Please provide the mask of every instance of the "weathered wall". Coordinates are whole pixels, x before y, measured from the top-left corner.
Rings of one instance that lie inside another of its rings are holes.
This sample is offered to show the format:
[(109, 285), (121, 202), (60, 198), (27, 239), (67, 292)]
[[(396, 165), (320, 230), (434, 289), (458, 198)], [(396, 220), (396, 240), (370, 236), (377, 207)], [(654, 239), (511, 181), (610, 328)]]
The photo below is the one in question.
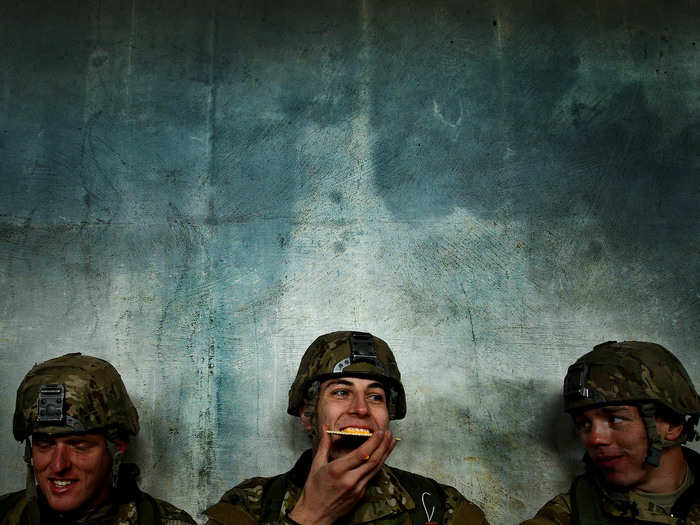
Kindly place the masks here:
[(699, 211), (697, 2), (460, 2), (147, 2), (5, 2), (0, 9), (0, 349), (0, 449), (4, 462), (0, 491), (22, 487), (21, 447), (11, 440), (11, 419), (16, 386), (34, 362), (75, 350), (108, 358), (119, 368), (140, 411), (143, 429), (131, 452), (143, 469), (143, 487), (196, 513), (242, 478), (286, 470), (307, 443), (295, 420), (285, 414), (286, 394), (303, 350), (321, 332), (348, 328), (372, 331), (392, 344), (405, 377), (410, 414), (395, 430), (404, 439), (389, 461), (453, 484), (484, 508), (493, 523), (515, 523), (567, 485), (581, 455), (558, 400), (565, 367), (595, 344), (608, 339), (654, 340), (674, 350), (699, 382)]

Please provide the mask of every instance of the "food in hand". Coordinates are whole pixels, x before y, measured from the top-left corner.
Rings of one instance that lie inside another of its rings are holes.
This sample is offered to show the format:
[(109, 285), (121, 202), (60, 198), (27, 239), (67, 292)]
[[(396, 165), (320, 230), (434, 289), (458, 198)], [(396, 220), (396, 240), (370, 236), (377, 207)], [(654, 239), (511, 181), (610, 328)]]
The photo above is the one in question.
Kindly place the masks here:
[[(352, 427), (348, 427), (342, 430), (329, 430), (325, 431), (329, 434), (345, 436), (362, 437), (367, 438), (372, 436), (373, 432), (368, 429)], [(396, 441), (400, 440), (400, 438), (393, 437)]]

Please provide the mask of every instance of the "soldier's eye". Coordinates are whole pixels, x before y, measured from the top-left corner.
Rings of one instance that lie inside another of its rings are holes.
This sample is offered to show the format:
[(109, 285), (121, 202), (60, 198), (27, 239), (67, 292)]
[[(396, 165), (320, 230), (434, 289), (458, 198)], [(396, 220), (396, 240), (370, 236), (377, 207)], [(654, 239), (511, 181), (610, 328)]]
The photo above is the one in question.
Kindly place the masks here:
[(47, 441), (38, 441), (34, 440), (34, 445), (38, 450), (43, 451), (44, 451), (50, 448), (51, 444), (51, 442)]
[(375, 393), (369, 395), (369, 399), (372, 401), (376, 402), (380, 402), (380, 403), (385, 401), (385, 398), (383, 393)]
[(338, 397), (346, 397), (348, 394), (349, 396), (349, 391), (345, 389), (335, 389), (337, 390), (333, 390), (332, 394)]
[(584, 432), (590, 429), (590, 425), (591, 426), (589, 421), (581, 420), (577, 420), (579, 421), (575, 421), (574, 426), (575, 424), (575, 429), (580, 432)]

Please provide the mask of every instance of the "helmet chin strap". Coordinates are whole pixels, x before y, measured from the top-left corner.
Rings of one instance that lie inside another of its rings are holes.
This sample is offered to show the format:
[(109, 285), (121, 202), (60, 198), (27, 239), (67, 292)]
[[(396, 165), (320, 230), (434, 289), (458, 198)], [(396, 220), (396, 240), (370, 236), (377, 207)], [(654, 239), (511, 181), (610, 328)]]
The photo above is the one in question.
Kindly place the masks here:
[(657, 430), (656, 423), (656, 408), (654, 404), (650, 403), (639, 404), (639, 411), (646, 428), (648, 443), (648, 453), (645, 462), (654, 467), (658, 467), (661, 454), (663, 451), (663, 441)]
[(111, 485), (113, 489), (117, 489), (119, 485), (119, 472), (124, 456), (124, 452), (120, 451), (116, 440), (119, 438), (119, 432), (116, 427), (112, 427), (105, 430), (104, 433), (105, 443), (112, 460), (112, 476)]
[(311, 439), (314, 448), (320, 440), (317, 414), (318, 416), (317, 406), (319, 397), (320, 381), (314, 381), (309, 387), (304, 397), (305, 409), (304, 408), (305, 416), (309, 418), (311, 422), (311, 426), (307, 433)]
[(648, 453), (645, 462), (654, 467), (658, 467), (661, 455), (664, 449), (679, 445), (687, 441), (684, 431), (677, 440), (667, 440), (662, 438), (658, 432), (656, 424), (656, 405), (652, 403), (643, 403), (638, 406), (640, 414), (646, 428), (648, 443)]
[(24, 460), (27, 467), (26, 486), (27, 499), (32, 501), (37, 499), (36, 485), (33, 468), (32, 457), (32, 449), (30, 439), (28, 436), (25, 441), (25, 445)]
[(119, 473), (120, 467), (122, 463), (123, 458), (123, 454), (118, 448), (116, 443), (111, 439), (106, 437), (106, 445), (112, 459), (112, 468), (111, 485), (113, 489), (117, 489), (119, 485)]
[(27, 507), (29, 525), (39, 525), (40, 521), (39, 508), (37, 498), (36, 484), (33, 467), (32, 452), (30, 438), (28, 435), (25, 441), (25, 447), (24, 460), (27, 466), (26, 489), (26, 493), (29, 504)]

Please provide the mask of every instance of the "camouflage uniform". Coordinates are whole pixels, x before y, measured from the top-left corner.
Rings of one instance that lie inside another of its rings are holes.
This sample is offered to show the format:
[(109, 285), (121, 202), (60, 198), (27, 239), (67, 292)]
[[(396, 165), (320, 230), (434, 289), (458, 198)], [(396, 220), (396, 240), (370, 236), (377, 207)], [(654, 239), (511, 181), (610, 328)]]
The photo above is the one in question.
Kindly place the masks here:
[[(26, 442), (25, 460), (28, 467), (27, 489), (0, 497), (0, 525), (79, 524), (102, 525), (196, 525), (191, 517), (185, 512), (164, 501), (158, 500), (139, 490), (136, 483), (138, 468), (134, 465), (121, 463), (121, 457), (112, 441), (118, 437), (124, 439), (139, 432), (138, 414), (130, 399), (119, 374), (111, 364), (98, 358), (72, 353), (35, 365), (23, 380), (18, 389), (13, 428), (15, 439)], [(57, 437), (88, 432), (104, 434), (112, 457), (113, 471), (120, 473), (113, 477), (113, 485), (108, 500), (97, 508), (60, 514), (49, 507), (41, 491), (37, 491), (32, 468), (30, 436), (35, 433)]]
[[(591, 471), (577, 478), (577, 482), (585, 482), (595, 488), (593, 492), (604, 517), (597, 523), (618, 523), (628, 525), (651, 523), (671, 525), (700, 525), (700, 455), (684, 447), (684, 456), (695, 476), (695, 483), (680, 496), (669, 515), (665, 510), (644, 497), (643, 493), (635, 490), (619, 491), (608, 490), (602, 481), (596, 478), (595, 474)], [(572, 491), (557, 496), (545, 504), (532, 519), (525, 521), (520, 525), (575, 525), (572, 507)]]
[[(169, 525), (194, 525), (195, 523), (187, 513), (162, 500), (151, 498), (143, 493), (134, 496), (127, 501), (122, 501), (120, 497), (115, 498), (116, 501), (110, 501), (82, 516), (61, 516), (50, 509), (45, 503), (40, 495), (38, 501), (30, 501), (26, 494), (26, 489), (18, 492), (0, 496), (0, 508), (9, 507), (0, 517), (0, 525), (30, 525), (28, 505), (38, 505), (39, 509), (40, 523), (54, 525), (146, 525), (150, 524)], [(148, 508), (142, 506), (147, 504)]]
[[(319, 337), (309, 346), (301, 360), (298, 372), (289, 392), (288, 414), (299, 417), (301, 409), (309, 409), (314, 420), (319, 383), (335, 377), (355, 377), (378, 380), (385, 386), (389, 419), (402, 419), (406, 413), (406, 400), (399, 370), (392, 352), (386, 342), (368, 333), (354, 332), (333, 332)], [(478, 525), (487, 523), (482, 510), (468, 501), (454, 488), (439, 484), (433, 480), (384, 465), (367, 487), (363, 498), (348, 515), (338, 521), (346, 525), (364, 523), (380, 523), (384, 525), (407, 525), (416, 520), (422, 525), (431, 522), (431, 518), (442, 516), (443, 523)], [(227, 492), (218, 503), (205, 511), (209, 518), (209, 525), (222, 525), (268, 523), (292, 523), (287, 516), (297, 503), (307, 479), (312, 460), (311, 450), (303, 454), (290, 472), (270, 478), (251, 478)], [(318, 442), (317, 427), (314, 423), (311, 437), (314, 443)], [(421, 499), (422, 492), (429, 492), (424, 505)], [(431, 514), (434, 506), (438, 511)]]
[[(389, 467), (385, 465), (368, 485), (364, 497), (353, 510), (340, 521), (345, 525), (372, 523), (384, 525), (408, 525), (412, 524), (410, 512), (414, 509), (419, 508), (422, 523), (430, 522), (432, 506), (444, 504), (444, 525), (488, 525), (482, 510), (464, 498), (456, 489), (413, 474)], [(269, 523), (287, 523), (286, 514), (294, 508), (300, 496), (311, 465), (312, 457), (310, 449), (303, 454), (291, 471), (284, 475), (271, 478), (250, 478), (227, 492), (218, 503), (204, 512), (210, 518), (207, 525), (221, 525)], [(416, 501), (399, 480), (399, 475), (403, 480), (421, 483), (427, 488), (434, 487), (425, 499), (427, 513), (420, 500)], [(270, 491), (278, 492), (279, 497), (268, 496)], [(279, 485), (273, 489), (277, 480)]]
[[(620, 404), (637, 406), (646, 428), (648, 441), (647, 464), (657, 468), (662, 450), (696, 438), (695, 428), (700, 414), (700, 399), (684, 367), (674, 355), (662, 346), (653, 343), (629, 341), (619, 343), (611, 341), (596, 346), (592, 351), (578, 359), (568, 370), (564, 385), (565, 410), (571, 414), (602, 406)], [(557, 525), (621, 523), (629, 524), (654, 523), (673, 525), (700, 524), (700, 455), (682, 446), (684, 457), (695, 482), (679, 496), (668, 513), (640, 490), (608, 487), (597, 473), (591, 461), (586, 456), (586, 473), (576, 478), (569, 492), (557, 496), (545, 504), (532, 519), (526, 521), (521, 525)], [(663, 440), (658, 433), (655, 421), (660, 407), (687, 419), (680, 439), (673, 441)]]

